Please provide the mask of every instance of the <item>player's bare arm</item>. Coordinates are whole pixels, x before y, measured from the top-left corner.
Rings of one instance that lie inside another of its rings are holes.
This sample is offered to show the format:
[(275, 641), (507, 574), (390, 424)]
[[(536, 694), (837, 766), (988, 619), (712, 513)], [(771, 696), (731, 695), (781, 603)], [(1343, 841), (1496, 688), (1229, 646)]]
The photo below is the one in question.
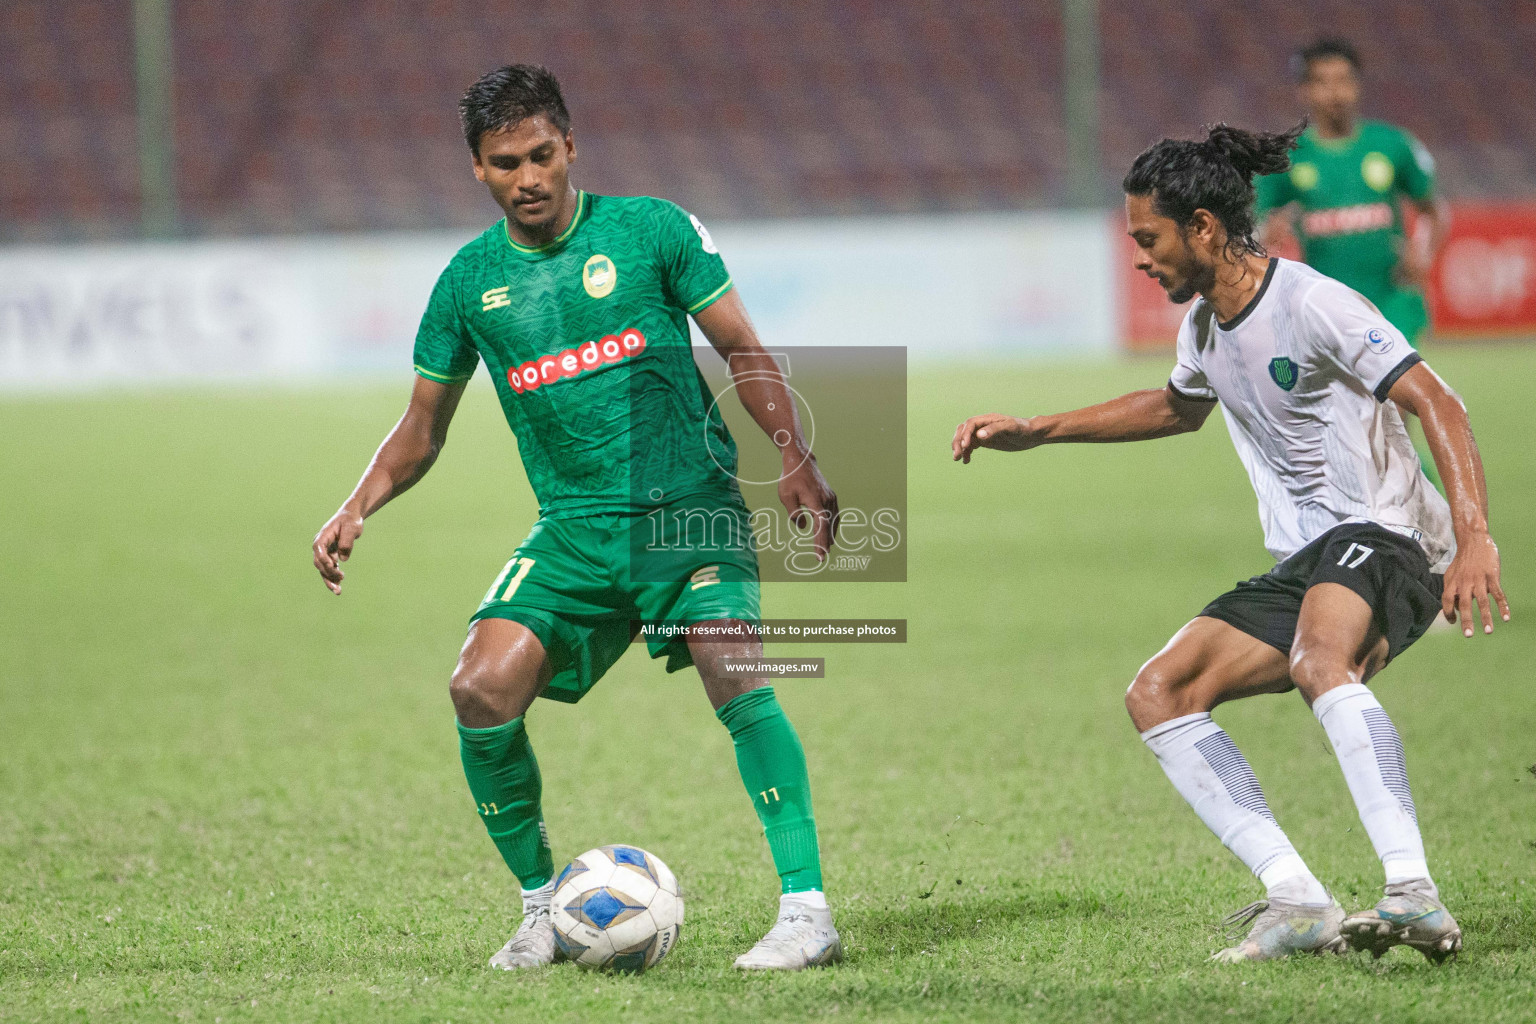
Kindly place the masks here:
[(313, 562), (329, 590), (339, 595), (344, 575), (340, 564), (349, 558), (357, 538), (361, 535), (365, 518), (419, 481), (432, 466), (446, 441), (448, 428), (466, 385), (440, 383), (417, 376), (407, 410), (382, 443), (350, 497), (316, 535), (312, 547)]
[(1420, 288), (1424, 287), (1434, 260), (1444, 243), (1450, 228), (1451, 215), (1449, 204), (1437, 195), (1412, 203), (1418, 216), (1399, 265), (1399, 273), (1405, 283)]
[(976, 448), (989, 448), (1002, 451), (1024, 451), (1048, 443), (1105, 443), (1150, 440), (1199, 430), (1216, 403), (1185, 399), (1168, 387), (1135, 391), (1100, 404), (1065, 413), (1019, 418), (995, 413), (972, 417), (959, 425), (952, 440), (952, 458), (968, 464)]
[(815, 551), (819, 560), (824, 560), (836, 538), (838, 499), (820, 471), (800, 423), (797, 408), (778, 364), (762, 347), (739, 294), (733, 289), (695, 316), (697, 324), (716, 351), (725, 359), (743, 406), (780, 451), (784, 469), (778, 485), (779, 498), (797, 526), (805, 528), (808, 514), (816, 523)]
[(1402, 376), (1388, 392), (1393, 401), (1419, 418), (1445, 488), (1452, 515), (1457, 547), (1455, 558), (1445, 574), (1442, 607), (1447, 620), (1460, 623), (1464, 636), (1471, 637), (1479, 613), (1485, 634), (1493, 632), (1493, 604), (1497, 605), (1501, 618), (1510, 621), (1509, 605), (1501, 587), (1499, 551), (1489, 532), (1487, 490), (1481, 459), (1464, 404), (1456, 394), (1422, 361)]
[[(1266, 272), (1267, 262), (1250, 253), (1235, 261), (1224, 261), (1219, 269), (1212, 258), (1203, 263), (1194, 253), (1225, 253), (1229, 236), (1221, 218), (1207, 208), (1194, 208), (1187, 224), (1179, 225), (1159, 211), (1148, 195), (1129, 194), (1126, 201), (1127, 233), (1137, 245), (1133, 266), (1159, 281), (1177, 301), (1185, 301), (1199, 291), (1210, 304), (1215, 315), (1225, 320), (1235, 317), (1258, 293)], [(1169, 386), (1129, 393), (1108, 402), (1067, 413), (1023, 419), (996, 415), (975, 417), (959, 425), (952, 440), (952, 458), (968, 463), (976, 447), (1018, 451), (1049, 443), (1079, 442), (1102, 443), (1155, 439), (1193, 431), (1203, 425), (1215, 403), (1186, 397)]]

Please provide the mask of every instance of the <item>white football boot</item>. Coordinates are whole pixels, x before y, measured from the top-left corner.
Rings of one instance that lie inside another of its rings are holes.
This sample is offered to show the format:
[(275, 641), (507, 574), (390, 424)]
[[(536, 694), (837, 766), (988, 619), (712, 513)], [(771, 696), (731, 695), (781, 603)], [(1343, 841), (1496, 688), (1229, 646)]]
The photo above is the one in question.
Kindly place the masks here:
[(1433, 882), (1425, 878), (1386, 885), (1384, 898), (1371, 909), (1357, 912), (1346, 918), (1341, 927), (1344, 937), (1353, 948), (1371, 951), (1373, 958), (1379, 958), (1394, 945), (1406, 945), (1416, 949), (1436, 964), (1458, 955), (1462, 947), (1462, 930), (1440, 900), (1438, 891)]
[(796, 970), (839, 962), (843, 956), (840, 938), (834, 926), (831, 913), (821, 893), (783, 894), (777, 921), (770, 931), (750, 950), (737, 958), (734, 963), (735, 968), (749, 970)]
[(551, 915), (551, 901), (554, 891), (554, 882), (552, 881), (537, 890), (523, 893), (523, 919), (516, 933), (489, 961), (491, 967), (504, 970), (514, 970), (551, 964), (556, 958), (556, 947)]
[(1237, 945), (1217, 952), (1210, 959), (1217, 962), (1235, 963), (1276, 959), (1298, 953), (1340, 953), (1345, 951), (1346, 943), (1339, 930), (1345, 916), (1342, 908), (1335, 899), (1326, 906), (1305, 905), (1277, 899), (1258, 901), (1228, 916), (1223, 924), (1240, 929), (1252, 922), (1252, 926), (1245, 939)]

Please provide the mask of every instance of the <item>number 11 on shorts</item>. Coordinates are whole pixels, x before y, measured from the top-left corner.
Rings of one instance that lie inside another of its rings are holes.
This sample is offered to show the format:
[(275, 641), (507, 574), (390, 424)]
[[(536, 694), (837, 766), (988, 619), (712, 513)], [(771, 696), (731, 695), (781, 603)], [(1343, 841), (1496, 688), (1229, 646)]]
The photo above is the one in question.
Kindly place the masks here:
[(491, 587), (485, 601), (505, 602), (511, 600), (521, 583), (536, 563), (535, 559), (524, 557), (514, 557), (508, 562)]
[(1352, 542), (1337, 564), (1352, 569), (1357, 568), (1374, 553), (1374, 549)]

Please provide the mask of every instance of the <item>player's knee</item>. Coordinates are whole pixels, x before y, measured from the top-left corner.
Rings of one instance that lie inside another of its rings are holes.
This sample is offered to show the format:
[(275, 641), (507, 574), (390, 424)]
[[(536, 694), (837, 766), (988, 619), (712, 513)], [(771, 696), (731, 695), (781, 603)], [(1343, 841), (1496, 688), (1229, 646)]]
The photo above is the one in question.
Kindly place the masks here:
[(1291, 651), (1289, 663), (1290, 678), (1309, 704), (1322, 694), (1339, 685), (1358, 680), (1354, 678), (1347, 660), (1338, 657), (1324, 649), (1306, 646), (1299, 639)]
[(504, 688), (492, 673), (477, 665), (461, 661), (450, 678), (449, 691), (458, 719), (468, 726), (475, 727), (495, 716), (504, 702), (502, 692)]
[[(764, 676), (742, 672), (731, 672), (724, 669), (724, 656), (709, 655), (701, 657), (699, 653), (695, 653), (695, 664), (711, 705), (717, 710), (737, 697), (754, 690), (771, 684), (771, 680)], [(734, 656), (738, 661), (752, 657), (761, 657), (760, 650), (754, 654), (745, 651)]]
[(508, 620), (488, 618), (478, 621), (472, 626), (449, 684), (450, 695), (461, 724), (474, 728), (497, 726), (524, 714), (550, 678), (550, 666), (541, 643), (527, 626)]
[(1126, 709), (1138, 731), (1143, 731), (1179, 715), (1180, 700), (1189, 682), (1187, 673), (1178, 670), (1155, 657), (1140, 669), (1125, 696)]

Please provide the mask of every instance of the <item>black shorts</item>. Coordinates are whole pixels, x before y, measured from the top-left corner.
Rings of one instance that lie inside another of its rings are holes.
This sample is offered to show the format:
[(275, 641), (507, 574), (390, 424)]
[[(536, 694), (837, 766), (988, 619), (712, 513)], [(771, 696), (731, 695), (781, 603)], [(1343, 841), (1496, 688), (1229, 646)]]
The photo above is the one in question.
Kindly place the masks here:
[(1426, 554), (1416, 541), (1373, 523), (1345, 523), (1326, 532), (1264, 574), (1241, 583), (1206, 606), (1201, 615), (1221, 620), (1289, 655), (1294, 640), (1301, 604), (1308, 589), (1320, 583), (1338, 583), (1360, 595), (1371, 607), (1376, 625), (1389, 642), (1388, 659), (1394, 658), (1425, 633), (1440, 612), (1444, 577), (1431, 571)]

